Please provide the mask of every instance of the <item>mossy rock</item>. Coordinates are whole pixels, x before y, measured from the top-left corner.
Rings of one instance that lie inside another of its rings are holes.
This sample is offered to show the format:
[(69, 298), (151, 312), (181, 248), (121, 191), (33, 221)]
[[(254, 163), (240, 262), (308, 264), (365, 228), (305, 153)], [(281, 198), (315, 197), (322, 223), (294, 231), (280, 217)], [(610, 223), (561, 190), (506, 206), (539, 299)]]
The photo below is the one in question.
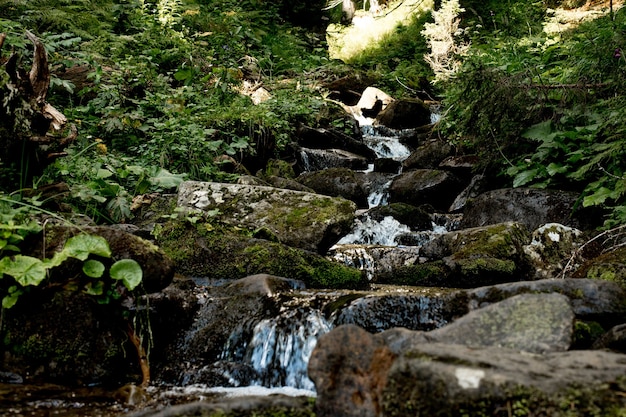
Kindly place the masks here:
[(368, 211), (368, 216), (375, 220), (380, 221), (385, 217), (390, 216), (399, 221), (399, 222), (408, 226), (413, 230), (417, 231), (430, 230), (432, 227), (432, 222), (430, 214), (423, 208), (413, 206), (409, 204), (401, 203), (392, 203), (388, 205), (375, 207)]
[(111, 305), (100, 305), (90, 296), (81, 292), (61, 290), (57, 288), (44, 290), (39, 289), (23, 296), (13, 308), (5, 310), (3, 314), (2, 340), (3, 360), (0, 366), (6, 371), (10, 371), (22, 376), (29, 382), (52, 382), (70, 385), (111, 384), (122, 384), (130, 381), (137, 382), (141, 381), (140, 368), (133, 347), (125, 333), (127, 324), (120, 313), (115, 315)]
[(417, 285), (468, 288), (514, 281), (522, 281), (531, 276), (530, 262), (522, 247), (531, 239), (529, 233), (523, 225), (516, 223), (501, 224), (446, 233), (423, 247), (420, 254), (431, 260), (422, 264), (405, 267), (398, 277), (398, 283)]
[(205, 277), (220, 280), (235, 280), (246, 276), (263, 273), (301, 280), (311, 287), (322, 288), (359, 288), (365, 286), (366, 280), (361, 271), (332, 262), (317, 254), (294, 248), (272, 241), (250, 237), (250, 232), (236, 227), (201, 222), (193, 224), (184, 220), (172, 220), (162, 226), (157, 236), (157, 242), (176, 264), (178, 272), (186, 276)]
[(573, 277), (582, 278), (599, 279), (608, 281), (612, 281), (617, 283), (624, 288), (626, 288), (626, 247), (622, 247), (612, 251), (601, 255), (587, 262), (576, 271)]

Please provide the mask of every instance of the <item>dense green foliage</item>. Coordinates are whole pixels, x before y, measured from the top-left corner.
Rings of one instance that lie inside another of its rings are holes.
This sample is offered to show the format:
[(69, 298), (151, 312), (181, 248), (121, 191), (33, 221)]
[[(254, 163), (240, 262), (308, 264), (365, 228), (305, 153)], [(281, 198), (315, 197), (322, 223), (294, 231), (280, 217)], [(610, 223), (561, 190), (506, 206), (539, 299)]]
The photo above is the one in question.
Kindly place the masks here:
[[(20, 188), (62, 181), (69, 185), (72, 207), (100, 221), (123, 221), (132, 216), (131, 199), (142, 193), (174, 189), (184, 178), (202, 180), (231, 180), (234, 173), (260, 169), (269, 158), (284, 156), (300, 122), (316, 126), (327, 112), (320, 78), (347, 75), (346, 66), (328, 58), (321, 30), (322, 3), (285, 0), (269, 4), (258, 0), (178, 0), (20, 1), (0, 0), (0, 31), (9, 34), (3, 50), (15, 49), (28, 64), (30, 46), (22, 35), (27, 28), (41, 38), (48, 50), (53, 74), (49, 98), (79, 129), (78, 139), (55, 164)], [(429, 52), (423, 29), (432, 17), (419, 14), (350, 61), (351, 71), (395, 96), (442, 97), (445, 116), (437, 128), (462, 153), (479, 153), (485, 169), (501, 175), (503, 185), (565, 188), (581, 192), (581, 205), (610, 207), (609, 226), (623, 221), (626, 215), (624, 176), (624, 98), (620, 89), (626, 76), (624, 49), (626, 14), (621, 8), (583, 21), (574, 18), (567, 29), (556, 23), (568, 20), (560, 6), (579, 7), (579, 1), (532, 2), (527, 0), (487, 1), (461, 0), (460, 30), (453, 37), (470, 48), (455, 58), (461, 63), (460, 72), (445, 82), (430, 83), (435, 75), (423, 58)], [(245, 92), (254, 89), (246, 82), (262, 81), (272, 98), (256, 105)], [(16, 190), (15, 177), (6, 166), (0, 170), (4, 193)], [(72, 70), (85, 69), (81, 78)]]
[(607, 227), (626, 220), (624, 142), (626, 108), (624, 104), (623, 86), (626, 79), (626, 61), (624, 57), (626, 12), (622, 9), (581, 23), (577, 20), (569, 28), (555, 29), (557, 19), (540, 4), (521, 1), (510, 1), (505, 3), (466, 4), (465, 35), (472, 45), (457, 76), (444, 86), (443, 96), (448, 110), (440, 129), (463, 151), (481, 153), (487, 166), (509, 177), (512, 185), (569, 189), (581, 192), (583, 206), (611, 207)]
[[(302, 78), (304, 71), (328, 63), (318, 34), (291, 26), (281, 17), (287, 4), (250, 1), (186, 2), (179, 0), (151, 2), (138, 0), (84, 2), (42, 1), (25, 3), (3, 0), (1, 4), (0, 31), (9, 34), (4, 49), (14, 48), (28, 61), (29, 46), (23, 38), (24, 29), (35, 31), (48, 49), (53, 76), (48, 100), (57, 104), (70, 121), (79, 127), (79, 138), (65, 156), (32, 183), (21, 187), (35, 187), (61, 180), (69, 184), (74, 207), (100, 221), (122, 221), (130, 217), (130, 200), (136, 195), (147, 192), (172, 189), (184, 178), (203, 180), (228, 179), (230, 174), (221, 170), (226, 155), (240, 162), (253, 155), (263, 160), (278, 155), (288, 144), (299, 122), (313, 122), (323, 101)], [(271, 84), (273, 98), (257, 106), (242, 93), (244, 78), (255, 81), (262, 75), (266, 84)], [(74, 68), (86, 68), (86, 77), (72, 76)], [(14, 180), (3, 186), (5, 192), (13, 192)], [(298, 18), (297, 14), (287, 13), (288, 17)]]

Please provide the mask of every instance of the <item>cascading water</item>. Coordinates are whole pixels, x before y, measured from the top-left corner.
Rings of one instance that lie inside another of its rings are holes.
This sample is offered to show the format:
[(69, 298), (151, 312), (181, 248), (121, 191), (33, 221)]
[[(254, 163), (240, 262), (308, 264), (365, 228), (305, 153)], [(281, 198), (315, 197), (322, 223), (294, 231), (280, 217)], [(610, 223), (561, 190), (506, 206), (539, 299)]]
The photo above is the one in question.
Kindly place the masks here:
[[(245, 364), (253, 371), (242, 381), (228, 374), (234, 386), (247, 385), (269, 387), (288, 387), (314, 391), (314, 386), (307, 374), (307, 364), (318, 338), (332, 329), (336, 321), (343, 323), (355, 322), (362, 325), (367, 321), (356, 305), (341, 314), (324, 314), (324, 310), (346, 294), (335, 293), (331, 295), (319, 292), (309, 293), (305, 290), (294, 290), (289, 299), (280, 301), (281, 311), (277, 316), (260, 320), (250, 329), (233, 333), (223, 350), (220, 360)], [(390, 268), (418, 262), (420, 246), (432, 238), (433, 234), (441, 234), (454, 225), (444, 221), (446, 217), (433, 217), (433, 227), (431, 231), (415, 232), (389, 215), (377, 221), (366, 214), (355, 221), (353, 230), (336, 244), (329, 253), (330, 258), (365, 271), (368, 278), (372, 280), (383, 264)], [(429, 315), (432, 306), (443, 303), (428, 295), (412, 295), (411, 301), (402, 308), (396, 308), (396, 321), (389, 321), (390, 325), (424, 329), (443, 324), (445, 319)], [(410, 155), (410, 150), (400, 142), (401, 132), (375, 127), (365, 123), (362, 127), (364, 141), (379, 157), (402, 161)], [(369, 189), (368, 208), (387, 205), (388, 190), (396, 174), (375, 173), (371, 167), (363, 172), (374, 176)], [(321, 169), (323, 161), (315, 158), (313, 153), (303, 150), (300, 157), (306, 170)], [(410, 321), (400, 312), (409, 310), (415, 312)], [(384, 329), (385, 323), (376, 324), (376, 330)], [(384, 297), (383, 305), (393, 301)], [(399, 306), (408, 301), (397, 300)], [(372, 303), (375, 298), (366, 298)], [(361, 302), (359, 306), (368, 304)]]

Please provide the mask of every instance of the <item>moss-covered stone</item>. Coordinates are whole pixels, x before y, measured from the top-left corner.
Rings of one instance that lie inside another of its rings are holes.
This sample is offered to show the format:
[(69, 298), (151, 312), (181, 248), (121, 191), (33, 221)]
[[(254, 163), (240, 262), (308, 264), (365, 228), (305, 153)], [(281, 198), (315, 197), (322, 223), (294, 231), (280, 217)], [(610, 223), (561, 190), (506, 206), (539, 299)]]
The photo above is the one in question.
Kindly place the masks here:
[(263, 273), (301, 280), (311, 287), (324, 288), (361, 288), (366, 282), (361, 271), (327, 260), (319, 255), (267, 240), (251, 238), (248, 231), (230, 226), (201, 222), (194, 224), (181, 220), (171, 220), (163, 226), (157, 238), (157, 242), (162, 248), (176, 263), (178, 272), (184, 275), (224, 280), (232, 280), (255, 274)]
[[(530, 239), (530, 235), (523, 225), (516, 223), (505, 223), (499, 225), (495, 225), (447, 233), (429, 243), (422, 248), (421, 255), (432, 260), (423, 264), (407, 268), (404, 272), (404, 276), (415, 274), (413, 281), (419, 282), (423, 285), (446, 286), (450, 287), (469, 288), (527, 279), (532, 273), (528, 256), (522, 248)], [(410, 277), (402, 279), (406, 282), (411, 281)]]
[(598, 279), (615, 282), (624, 288), (626, 288), (626, 247), (623, 247), (601, 255), (585, 263), (575, 274), (576, 277), (581, 277), (594, 279)]

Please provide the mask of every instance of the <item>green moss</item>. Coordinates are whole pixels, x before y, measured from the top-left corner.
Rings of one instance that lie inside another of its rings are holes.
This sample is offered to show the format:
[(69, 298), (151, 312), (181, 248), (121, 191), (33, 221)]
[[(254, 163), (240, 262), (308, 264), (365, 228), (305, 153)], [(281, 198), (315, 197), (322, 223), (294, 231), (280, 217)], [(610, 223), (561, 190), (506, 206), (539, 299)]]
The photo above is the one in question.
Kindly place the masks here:
[(384, 282), (385, 283), (400, 285), (425, 286), (440, 286), (445, 285), (445, 279), (448, 275), (448, 271), (443, 262), (441, 261), (436, 261), (423, 264), (411, 265), (401, 267), (397, 269), (389, 280)]
[(319, 255), (265, 239), (251, 238), (249, 231), (235, 227), (217, 224), (203, 223), (193, 225), (183, 221), (173, 220), (164, 225), (158, 243), (165, 253), (176, 262), (178, 272), (187, 276), (209, 277), (214, 279), (233, 280), (254, 274), (265, 273), (304, 281), (309, 287), (324, 288), (358, 288), (365, 285), (366, 280), (361, 271), (328, 260)]
[(585, 321), (577, 320), (574, 325), (573, 348), (578, 349), (587, 349), (591, 347), (595, 341), (605, 333), (604, 329), (598, 322), (592, 321)]

